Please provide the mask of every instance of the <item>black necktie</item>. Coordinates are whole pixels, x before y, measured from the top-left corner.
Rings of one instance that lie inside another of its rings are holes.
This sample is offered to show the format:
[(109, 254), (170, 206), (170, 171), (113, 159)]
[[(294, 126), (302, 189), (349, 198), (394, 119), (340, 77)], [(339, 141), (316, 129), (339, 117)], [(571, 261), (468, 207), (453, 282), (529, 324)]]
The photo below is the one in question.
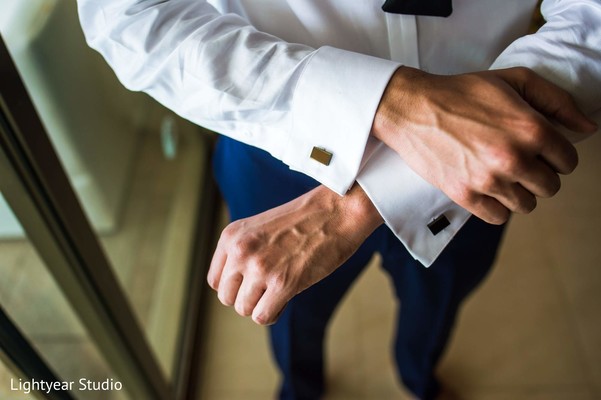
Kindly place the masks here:
[(448, 17), (452, 12), (452, 0), (386, 0), (382, 8), (385, 12), (399, 14), (419, 15), (430, 16)]

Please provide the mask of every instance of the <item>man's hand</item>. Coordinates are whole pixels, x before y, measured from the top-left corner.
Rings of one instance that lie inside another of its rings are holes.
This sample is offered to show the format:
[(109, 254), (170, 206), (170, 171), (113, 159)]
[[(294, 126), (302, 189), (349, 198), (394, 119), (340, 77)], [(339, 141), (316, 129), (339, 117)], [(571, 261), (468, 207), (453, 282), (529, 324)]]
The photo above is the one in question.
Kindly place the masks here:
[(351, 256), (364, 241), (384, 221), (360, 186), (355, 185), (344, 198), (321, 186), (290, 202), (252, 217), (236, 221), (227, 226), (220, 237), (208, 274), (209, 285), (218, 292), (218, 297), (224, 305), (233, 306), (242, 317), (251, 315), (254, 321), (262, 325), (274, 323), (289, 300), (295, 295), (329, 275)]
[[(382, 98), (373, 123), (372, 134), (397, 152), (414, 171), (447, 194), (451, 199), (478, 217), (490, 223), (499, 224), (507, 220), (511, 212), (528, 213), (536, 207), (536, 197), (552, 197), (560, 188), (559, 174), (570, 174), (577, 165), (576, 149), (557, 131), (549, 120), (558, 122), (571, 130), (582, 132), (594, 132), (597, 126), (581, 113), (568, 93), (525, 68), (515, 68), (451, 76), (432, 75), (410, 67), (401, 67), (392, 78)], [(395, 172), (390, 171), (392, 180)]]

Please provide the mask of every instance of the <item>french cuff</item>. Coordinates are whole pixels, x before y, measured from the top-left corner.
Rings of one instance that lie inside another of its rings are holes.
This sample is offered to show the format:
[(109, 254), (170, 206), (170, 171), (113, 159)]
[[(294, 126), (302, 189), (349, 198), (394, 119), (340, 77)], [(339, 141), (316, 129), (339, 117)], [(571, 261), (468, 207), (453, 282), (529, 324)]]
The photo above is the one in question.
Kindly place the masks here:
[(382, 95), (392, 75), (401, 64), (387, 60), (330, 47), (322, 47), (313, 54), (304, 69), (295, 89), (292, 107), (292, 130), (282, 159), (292, 169), (310, 176), (339, 194), (344, 195), (355, 181), (361, 162), (374, 117)]
[(444, 193), (427, 182), (409, 168), (395, 152), (383, 144), (379, 142), (358, 175), (357, 181), (369, 197), (386, 223), (414, 258), (428, 268), (433, 263), (469, 218), (471, 214), (448, 198)]

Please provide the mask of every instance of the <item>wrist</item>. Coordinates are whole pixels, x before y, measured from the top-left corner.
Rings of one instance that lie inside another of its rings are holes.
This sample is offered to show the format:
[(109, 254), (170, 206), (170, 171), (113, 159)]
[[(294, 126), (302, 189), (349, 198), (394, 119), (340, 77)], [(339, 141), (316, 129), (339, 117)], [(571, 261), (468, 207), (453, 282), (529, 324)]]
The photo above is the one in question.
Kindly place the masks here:
[(374, 205), (359, 184), (355, 183), (351, 189), (342, 197), (338, 196), (337, 205), (341, 219), (338, 223), (341, 232), (346, 232), (347, 237), (353, 237), (362, 242), (376, 229), (381, 225), (384, 221)]
[(311, 191), (305, 199), (305, 204), (315, 206), (322, 210), (326, 210), (329, 215), (329, 226), (339, 235), (345, 237), (350, 241), (359, 244), (363, 242), (373, 231), (381, 225), (384, 221), (378, 211), (360, 185), (355, 183), (351, 189), (343, 196), (341, 196), (322, 185)]
[(423, 77), (426, 73), (418, 69), (401, 65), (395, 72), (391, 78), (383, 94), (375, 114), (371, 130), (371, 135), (396, 150), (396, 141), (398, 138), (398, 132), (403, 130), (403, 124), (404, 114), (408, 112), (415, 106), (415, 101), (410, 97), (413, 95), (418, 95), (414, 85), (417, 80)]

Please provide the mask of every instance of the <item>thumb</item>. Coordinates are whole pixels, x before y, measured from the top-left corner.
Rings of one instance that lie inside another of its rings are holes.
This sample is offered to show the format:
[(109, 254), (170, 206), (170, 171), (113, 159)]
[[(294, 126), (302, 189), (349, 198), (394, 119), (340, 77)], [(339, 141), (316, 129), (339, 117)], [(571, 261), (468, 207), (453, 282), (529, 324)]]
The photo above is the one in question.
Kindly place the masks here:
[(548, 118), (557, 122), (569, 129), (577, 132), (586, 133), (594, 133), (598, 128), (597, 124), (586, 116), (580, 109), (571, 95), (565, 90), (543, 78), (533, 73), (531, 77), (523, 82), (522, 91), (523, 98), (535, 109)]

